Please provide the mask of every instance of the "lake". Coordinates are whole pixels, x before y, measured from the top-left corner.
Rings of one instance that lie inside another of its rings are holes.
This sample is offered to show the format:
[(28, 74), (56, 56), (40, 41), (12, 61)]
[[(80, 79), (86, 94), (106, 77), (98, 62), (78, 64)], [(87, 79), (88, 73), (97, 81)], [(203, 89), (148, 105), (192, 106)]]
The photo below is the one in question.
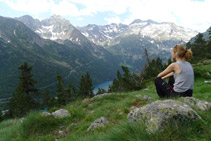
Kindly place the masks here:
[(106, 90), (106, 92), (109, 88), (109, 85), (112, 84), (112, 81), (105, 81), (105, 82), (97, 84), (92, 85), (94, 86), (94, 90), (93, 91), (95, 95), (98, 91), (98, 88), (102, 88)]

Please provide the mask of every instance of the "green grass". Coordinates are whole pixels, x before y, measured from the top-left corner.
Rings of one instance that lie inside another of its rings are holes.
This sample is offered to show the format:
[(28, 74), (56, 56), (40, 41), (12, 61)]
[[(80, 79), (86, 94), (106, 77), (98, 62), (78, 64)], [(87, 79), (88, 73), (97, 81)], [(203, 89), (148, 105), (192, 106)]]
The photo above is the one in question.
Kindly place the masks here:
[[(0, 123), (0, 141), (15, 140), (49, 141), (57, 139), (67, 141), (125, 141), (148, 140), (162, 141), (165, 140), (211, 140), (211, 111), (203, 112), (195, 109), (205, 122), (177, 123), (173, 123), (169, 126), (165, 127), (163, 131), (152, 134), (148, 133), (143, 123), (139, 122), (131, 124), (127, 123), (127, 116), (131, 109), (131, 108), (140, 107), (149, 103), (152, 103), (136, 97), (136, 95), (147, 95), (151, 97), (153, 101), (160, 99), (156, 93), (153, 80), (147, 84), (147, 88), (139, 91), (123, 93), (115, 93), (112, 95), (92, 100), (87, 98), (86, 102), (82, 102), (84, 99), (78, 99), (62, 108), (69, 110), (72, 117), (64, 118), (43, 117), (39, 112), (33, 112), (26, 116), (22, 124), (19, 119), (7, 120)], [(195, 79), (193, 97), (203, 100), (211, 102), (211, 84), (203, 82), (206, 80), (211, 80), (198, 75)], [(91, 125), (91, 123), (102, 116), (106, 117), (110, 122), (103, 128), (97, 128), (96, 130), (87, 132), (87, 128)], [(200, 69), (204, 72), (211, 68), (211, 61), (208, 61), (201, 66), (200, 65), (195, 67)], [(57, 133), (62, 130), (65, 134), (63, 136)], [(51, 110), (53, 111), (58, 108), (55, 107)]]

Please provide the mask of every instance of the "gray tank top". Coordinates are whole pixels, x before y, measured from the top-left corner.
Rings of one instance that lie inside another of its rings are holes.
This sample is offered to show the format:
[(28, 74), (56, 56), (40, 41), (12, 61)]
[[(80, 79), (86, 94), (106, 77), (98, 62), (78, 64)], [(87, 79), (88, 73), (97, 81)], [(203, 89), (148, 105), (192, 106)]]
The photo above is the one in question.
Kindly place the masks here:
[(179, 64), (179, 65), (181, 69), (181, 73), (178, 74), (174, 73), (174, 80), (175, 78), (174, 88), (173, 88), (175, 92), (184, 92), (190, 89), (193, 90), (194, 76), (194, 74), (192, 66), (189, 62), (183, 61), (185, 62), (181, 61), (177, 61), (176, 63)]

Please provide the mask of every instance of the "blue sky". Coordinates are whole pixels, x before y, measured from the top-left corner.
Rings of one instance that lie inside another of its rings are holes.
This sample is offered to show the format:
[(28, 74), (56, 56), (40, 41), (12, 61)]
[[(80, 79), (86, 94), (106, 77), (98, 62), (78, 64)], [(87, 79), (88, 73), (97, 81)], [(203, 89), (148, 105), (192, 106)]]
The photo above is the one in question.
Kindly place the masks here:
[(178, 25), (198, 31), (203, 32), (211, 26), (211, 20), (210, 16), (211, 10), (211, 0), (0, 0), (0, 15), (6, 17), (19, 17), (25, 15), (30, 15), (33, 17), (41, 20), (42, 19), (47, 18), (54, 14), (62, 16), (67, 19), (75, 26), (84, 26), (88, 24), (93, 24), (104, 25), (112, 23), (119, 23), (128, 24), (137, 19), (146, 20), (150, 19), (159, 22), (172, 22)]

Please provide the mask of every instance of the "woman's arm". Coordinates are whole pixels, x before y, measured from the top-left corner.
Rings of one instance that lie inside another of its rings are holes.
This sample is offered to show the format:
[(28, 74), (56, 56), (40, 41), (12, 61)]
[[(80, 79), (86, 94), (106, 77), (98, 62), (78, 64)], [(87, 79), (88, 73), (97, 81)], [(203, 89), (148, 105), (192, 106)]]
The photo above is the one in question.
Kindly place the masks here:
[(157, 77), (163, 77), (168, 74), (172, 72), (174, 72), (175, 64), (176, 63), (173, 63), (169, 65), (163, 72), (159, 73)]
[(162, 79), (164, 79), (169, 78), (169, 77), (174, 75), (174, 73), (172, 72), (162, 77)]

